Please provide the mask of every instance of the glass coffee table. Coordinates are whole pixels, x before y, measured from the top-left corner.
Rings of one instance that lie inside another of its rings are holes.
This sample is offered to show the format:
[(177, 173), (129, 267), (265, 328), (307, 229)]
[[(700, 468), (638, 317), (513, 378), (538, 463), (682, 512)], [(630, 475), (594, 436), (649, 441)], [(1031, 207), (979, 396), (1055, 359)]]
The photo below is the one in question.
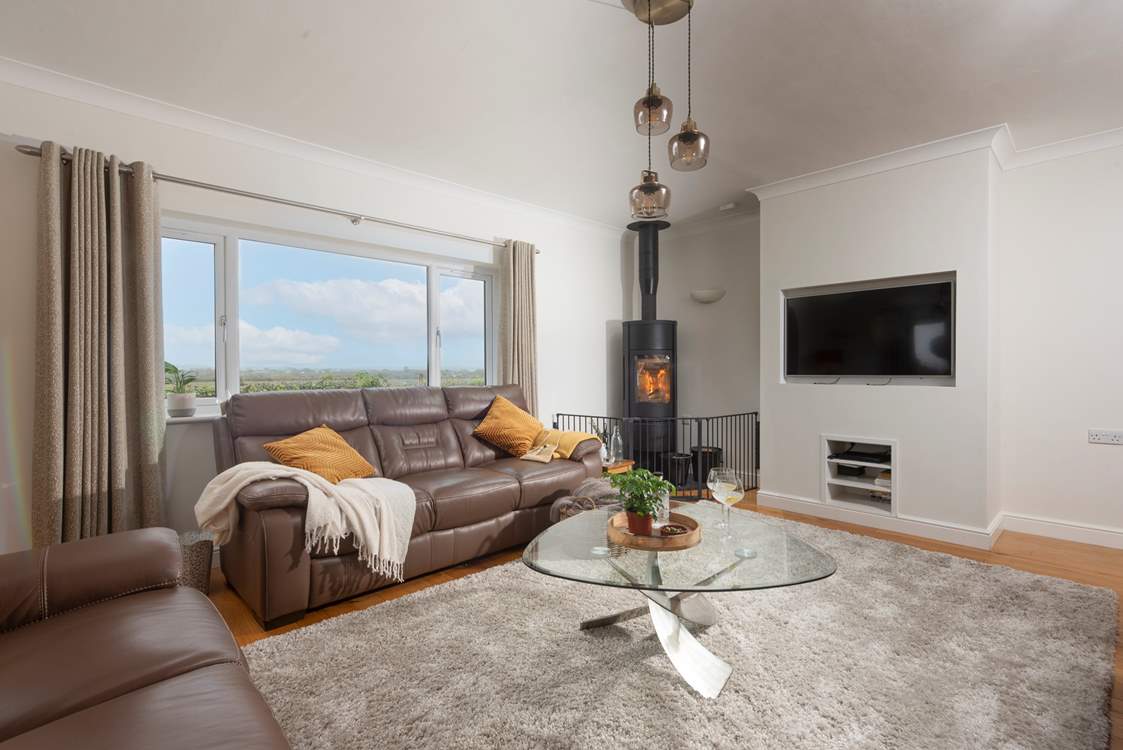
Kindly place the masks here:
[(733, 668), (705, 648), (684, 626), (684, 621), (705, 627), (716, 623), (716, 613), (704, 592), (735, 592), (802, 584), (826, 578), (836, 571), (835, 560), (752, 512), (733, 509), (729, 530), (720, 530), (721, 508), (715, 501), (675, 504), (674, 512), (690, 516), (702, 525), (702, 541), (691, 549), (669, 552), (644, 551), (608, 544), (605, 529), (614, 511), (585, 511), (547, 528), (526, 547), (522, 560), (527, 566), (546, 575), (602, 586), (636, 590), (648, 599), (646, 605), (581, 622), (581, 629), (601, 627), (649, 614), (657, 636), (673, 665), (688, 684), (706, 698), (718, 697)]

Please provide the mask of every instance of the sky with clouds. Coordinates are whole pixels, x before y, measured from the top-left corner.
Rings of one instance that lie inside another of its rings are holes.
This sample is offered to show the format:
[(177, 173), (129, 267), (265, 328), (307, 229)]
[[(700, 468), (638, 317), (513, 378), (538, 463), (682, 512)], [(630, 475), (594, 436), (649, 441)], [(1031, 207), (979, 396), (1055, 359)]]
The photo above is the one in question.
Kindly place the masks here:
[[(301, 368), (424, 369), (427, 361), (426, 267), (249, 241), (240, 242), (239, 343), (242, 368)], [(213, 367), (214, 318), (213, 258), (210, 245), (166, 238), (163, 244), (165, 359), (183, 367)], [(484, 283), (478, 280), (442, 276), (440, 290), (443, 368), (450, 369), (484, 368)]]

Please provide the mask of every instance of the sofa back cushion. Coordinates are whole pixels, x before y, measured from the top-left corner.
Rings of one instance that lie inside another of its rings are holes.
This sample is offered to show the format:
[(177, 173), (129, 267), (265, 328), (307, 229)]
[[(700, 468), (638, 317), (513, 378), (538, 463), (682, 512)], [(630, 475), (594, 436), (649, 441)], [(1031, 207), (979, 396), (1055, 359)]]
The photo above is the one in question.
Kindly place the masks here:
[(493, 386), (452, 387), (444, 389), (450, 420), (462, 450), (466, 467), (473, 467), (507, 457), (509, 455), (501, 449), (473, 435), (473, 431), (487, 413), (495, 396), (503, 396), (520, 408), (526, 410), (526, 402), (521, 387), (516, 385)]
[(361, 390), (294, 391), (245, 394), (234, 394), (226, 405), (226, 421), (233, 444), (235, 462), (272, 461), (263, 444), (293, 436), (324, 424), (334, 430), (381, 474), (381, 463), (368, 423), (367, 413)]
[(413, 388), (364, 389), (362, 393), (372, 434), (380, 457), (383, 476), (396, 478), (404, 475), (441, 469), (462, 468), (464, 464), (460, 446), (450, 421), (444, 395), (440, 388), (417, 387)]

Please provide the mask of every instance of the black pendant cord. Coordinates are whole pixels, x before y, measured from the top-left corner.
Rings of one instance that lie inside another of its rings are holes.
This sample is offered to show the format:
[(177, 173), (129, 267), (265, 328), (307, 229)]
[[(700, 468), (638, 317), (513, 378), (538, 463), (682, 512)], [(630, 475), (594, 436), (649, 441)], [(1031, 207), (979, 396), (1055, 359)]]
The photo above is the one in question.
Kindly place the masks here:
[(654, 26), (651, 13), (651, 0), (647, 0), (648, 22), (648, 61), (649, 65), (648, 74), (649, 85), (647, 95), (648, 112), (647, 133), (647, 171), (652, 171), (652, 149), (651, 145), (652, 133), (652, 122), (654, 107), (654, 98), (652, 91), (654, 84)]
[(688, 74), (688, 105), (687, 120), (690, 120), (692, 115), (692, 20), (692, 13), (693, 1), (688, 5), (688, 12), (687, 16), (688, 20), (688, 66), (687, 70)]

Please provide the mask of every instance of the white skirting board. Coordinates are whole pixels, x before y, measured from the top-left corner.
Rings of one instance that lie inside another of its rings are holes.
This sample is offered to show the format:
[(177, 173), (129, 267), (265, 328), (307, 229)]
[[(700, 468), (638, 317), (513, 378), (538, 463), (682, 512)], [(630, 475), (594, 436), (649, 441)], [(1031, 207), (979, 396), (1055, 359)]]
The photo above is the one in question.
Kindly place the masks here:
[(1007, 530), (1100, 546), (1123, 549), (1123, 530), (1089, 525), (1008, 512), (1000, 512), (987, 527), (973, 527), (928, 519), (905, 516), (891, 516), (823, 503), (817, 500), (786, 495), (761, 488), (756, 495), (759, 505), (825, 518), (982, 549), (990, 549), (1002, 531)]
[(1123, 528), (1115, 528), (1098, 526), (1011, 512), (1002, 512), (1002, 529), (1100, 546), (1123, 549)]
[(826, 503), (817, 500), (790, 496), (762, 489), (758, 491), (757, 502), (762, 505), (890, 531), (935, 539), (942, 541), (983, 549), (990, 549), (998, 535), (999, 529), (997, 522), (985, 529), (899, 515), (894, 516)]

